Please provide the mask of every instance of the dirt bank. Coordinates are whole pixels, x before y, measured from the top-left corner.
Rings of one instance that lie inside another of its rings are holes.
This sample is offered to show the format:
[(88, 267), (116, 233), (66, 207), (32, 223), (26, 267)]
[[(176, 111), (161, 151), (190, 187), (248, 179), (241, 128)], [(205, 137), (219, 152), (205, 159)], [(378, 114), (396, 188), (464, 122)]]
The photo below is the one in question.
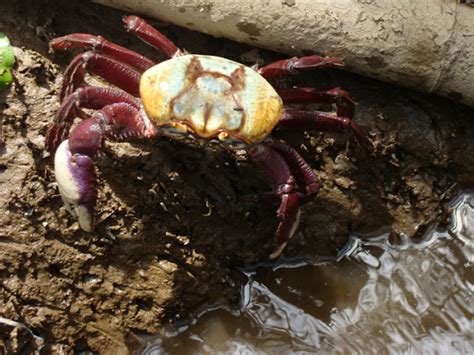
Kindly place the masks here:
[[(204, 151), (166, 140), (109, 144), (105, 155), (98, 160), (100, 191), (98, 211), (100, 221), (94, 234), (83, 233), (65, 211), (54, 180), (51, 158), (44, 150), (44, 134), (59, 104), (57, 96), (62, 72), (72, 56), (48, 54), (48, 39), (74, 31), (95, 33), (155, 58), (164, 59), (121, 29), (122, 12), (95, 5), (70, 1), (66, 4), (44, 1), (9, 1), (0, 3), (0, 30), (9, 36), (17, 57), (14, 85), (0, 96), (1, 137), (0, 142), (0, 316), (23, 323), (43, 340), (48, 351), (67, 350), (118, 353), (140, 348), (140, 335), (158, 333), (165, 322), (186, 319), (201, 307), (219, 304), (236, 306), (243, 278), (237, 267), (265, 261), (272, 248), (272, 236), (276, 226), (275, 210), (243, 196), (268, 190), (259, 171), (242, 157), (237, 159), (227, 153)], [(282, 84), (321, 87), (342, 86), (358, 101), (356, 121), (365, 127), (375, 145), (373, 155), (362, 154), (352, 144), (347, 151), (344, 137), (318, 134), (278, 133), (296, 147), (319, 173), (323, 188), (318, 198), (304, 206), (301, 225), (297, 234), (284, 253), (284, 258), (310, 256), (335, 256), (350, 232), (368, 235), (391, 228), (394, 236), (420, 236), (424, 226), (440, 214), (442, 201), (459, 186), (473, 186), (474, 154), (473, 111), (444, 99), (422, 95), (342, 72), (324, 71), (289, 78)], [(191, 52), (224, 56), (239, 61), (267, 63), (283, 56), (167, 25), (157, 24), (174, 41)], [(0, 347), (32, 346), (29, 333), (3, 325), (0, 329)]]

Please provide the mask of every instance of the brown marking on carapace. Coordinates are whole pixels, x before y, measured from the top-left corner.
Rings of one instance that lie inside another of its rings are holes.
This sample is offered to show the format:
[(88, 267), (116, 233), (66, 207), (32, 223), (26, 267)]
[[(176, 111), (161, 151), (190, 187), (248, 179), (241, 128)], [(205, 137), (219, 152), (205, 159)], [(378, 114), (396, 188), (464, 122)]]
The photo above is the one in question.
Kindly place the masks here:
[[(207, 132), (207, 125), (212, 113), (213, 103), (206, 102), (203, 115), (204, 123), (202, 130), (197, 130), (189, 120), (179, 121), (179, 122), (191, 128), (196, 135), (202, 138), (209, 139), (222, 132), (226, 132), (232, 137), (240, 139), (244, 142), (249, 142), (240, 134), (240, 130), (245, 126), (246, 116), (237, 94), (245, 89), (245, 69), (243, 65), (240, 66), (231, 73), (231, 75), (226, 75), (217, 71), (205, 70), (201, 64), (199, 58), (194, 56), (190, 61), (186, 68), (186, 82), (183, 86), (183, 89), (169, 102), (169, 113), (175, 112), (175, 105), (180, 99), (192, 89), (197, 87), (197, 79), (209, 76), (218, 79), (223, 79), (229, 84), (230, 88), (223, 93), (230, 96), (235, 102), (235, 110), (241, 114), (239, 127), (233, 130), (221, 126), (227, 122), (222, 122), (219, 128)], [(177, 117), (171, 117), (171, 121)]]
[(199, 77), (199, 73), (203, 73), (204, 69), (201, 64), (198, 58), (194, 56), (193, 56), (186, 68), (186, 78), (191, 80), (189, 81), (194, 81)]
[(239, 91), (243, 91), (245, 88), (245, 70), (243, 66), (239, 66), (231, 75), (231, 81), (236, 85), (232, 85), (229, 93), (232, 97), (236, 104), (234, 110), (242, 112), (242, 117), (238, 131), (240, 131), (244, 126), (246, 119), (244, 111), (242, 107), (236, 94)]
[(207, 129), (208, 120), (209, 120), (211, 113), (211, 107), (210, 103), (206, 102), (205, 104), (204, 115), (204, 120), (203, 133), (206, 133)]
[(239, 66), (239, 67), (235, 69), (232, 73), (230, 77), (233, 84), (235, 84), (231, 87), (235, 89), (235, 91), (244, 90), (245, 88), (245, 70), (244, 66)]

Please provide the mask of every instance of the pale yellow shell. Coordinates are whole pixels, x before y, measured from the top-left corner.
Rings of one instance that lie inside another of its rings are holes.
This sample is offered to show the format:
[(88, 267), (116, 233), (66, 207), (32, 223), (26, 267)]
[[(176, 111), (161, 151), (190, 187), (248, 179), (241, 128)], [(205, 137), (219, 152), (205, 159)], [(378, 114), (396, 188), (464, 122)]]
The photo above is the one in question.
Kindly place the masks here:
[(217, 138), (225, 142), (226, 140), (248, 144), (258, 143), (269, 134), (278, 122), (283, 108), (282, 100), (274, 89), (265, 79), (252, 69), (236, 62), (220, 57), (200, 55), (184, 55), (163, 62), (147, 70), (142, 76), (140, 84), (140, 93), (146, 113), (164, 133), (172, 136), (190, 134), (206, 139)]

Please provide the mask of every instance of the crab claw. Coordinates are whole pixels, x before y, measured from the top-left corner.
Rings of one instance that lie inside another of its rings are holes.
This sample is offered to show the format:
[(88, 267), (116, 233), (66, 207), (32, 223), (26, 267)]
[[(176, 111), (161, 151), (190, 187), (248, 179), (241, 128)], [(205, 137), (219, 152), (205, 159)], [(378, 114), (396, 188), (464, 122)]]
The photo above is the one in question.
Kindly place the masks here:
[(54, 164), (56, 179), (63, 200), (68, 211), (78, 219), (79, 224), (82, 229), (88, 232), (92, 231), (94, 224), (93, 218), (94, 214), (94, 207), (97, 199), (95, 171), (93, 161), (89, 156), (80, 154), (72, 154), (69, 147), (69, 140), (66, 140), (61, 143), (56, 152)]

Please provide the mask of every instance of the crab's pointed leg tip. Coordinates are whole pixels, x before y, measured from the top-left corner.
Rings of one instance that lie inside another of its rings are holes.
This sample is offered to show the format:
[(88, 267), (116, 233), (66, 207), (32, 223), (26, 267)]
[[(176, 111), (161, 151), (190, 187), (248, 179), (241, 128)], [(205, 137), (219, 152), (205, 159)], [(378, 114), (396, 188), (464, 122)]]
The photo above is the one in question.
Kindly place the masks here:
[(289, 241), (294, 235), (299, 225), (301, 216), (301, 211), (299, 208), (296, 213), (295, 213), (290, 217), (286, 219), (281, 222), (277, 231), (276, 238), (276, 245), (272, 253), (270, 254), (269, 259), (273, 260), (279, 257), (285, 248)]
[(138, 16), (128, 15), (123, 17), (123, 23), (124, 23), (127, 30), (133, 30), (137, 28), (138, 27), (140, 18)]
[(80, 227), (87, 232), (93, 231), (93, 215), (96, 198), (96, 182), (93, 162), (91, 158), (85, 155), (76, 154), (72, 154), (69, 148), (69, 141), (66, 140), (61, 143), (56, 152), (55, 157), (55, 174), (61, 196), (67, 207), (68, 211), (77, 217)]
[(273, 252), (269, 255), (269, 259), (272, 260), (274, 260), (279, 257), (285, 248), (287, 244), (287, 242), (284, 243), (276, 247)]

